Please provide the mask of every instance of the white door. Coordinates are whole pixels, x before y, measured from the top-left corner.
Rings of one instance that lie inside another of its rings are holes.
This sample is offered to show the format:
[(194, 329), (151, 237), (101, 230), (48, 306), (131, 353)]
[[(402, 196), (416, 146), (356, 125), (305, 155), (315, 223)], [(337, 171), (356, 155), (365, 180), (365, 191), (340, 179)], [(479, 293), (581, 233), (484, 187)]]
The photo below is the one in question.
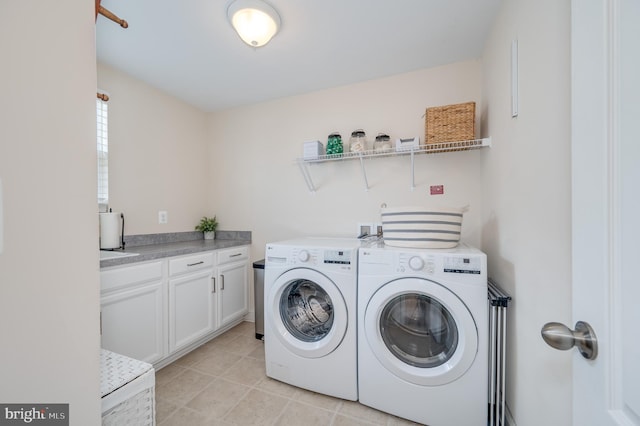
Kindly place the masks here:
[(573, 320), (590, 322), (598, 339), (598, 354), (596, 360), (586, 360), (575, 351), (573, 366), (573, 425), (640, 425), (640, 315), (637, 307), (640, 300), (640, 275), (636, 270), (640, 257), (640, 131), (636, 124), (640, 119), (640, 0), (572, 0), (572, 141), (573, 213)]

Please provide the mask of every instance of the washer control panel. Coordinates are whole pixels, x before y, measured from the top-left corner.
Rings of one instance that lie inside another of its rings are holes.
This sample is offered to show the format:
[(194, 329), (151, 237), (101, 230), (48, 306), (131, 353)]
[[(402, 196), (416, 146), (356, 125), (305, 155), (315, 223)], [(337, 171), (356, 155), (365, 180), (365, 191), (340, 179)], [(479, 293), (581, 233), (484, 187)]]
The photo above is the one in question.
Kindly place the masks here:
[(324, 264), (336, 264), (351, 265), (353, 260), (351, 254), (352, 256), (352, 251), (338, 250), (324, 250)]
[(298, 260), (303, 263), (309, 261), (311, 256), (308, 250), (301, 250), (298, 254)]
[(354, 265), (357, 261), (357, 249), (337, 249), (329, 248), (276, 246), (267, 245), (266, 265), (273, 265), (278, 264), (292, 266), (322, 267), (327, 267), (338, 270), (357, 270)]
[(295, 265), (298, 264), (306, 264), (312, 266), (318, 264), (319, 256), (318, 250), (309, 249), (293, 248), (291, 251), (290, 259), (288, 263)]

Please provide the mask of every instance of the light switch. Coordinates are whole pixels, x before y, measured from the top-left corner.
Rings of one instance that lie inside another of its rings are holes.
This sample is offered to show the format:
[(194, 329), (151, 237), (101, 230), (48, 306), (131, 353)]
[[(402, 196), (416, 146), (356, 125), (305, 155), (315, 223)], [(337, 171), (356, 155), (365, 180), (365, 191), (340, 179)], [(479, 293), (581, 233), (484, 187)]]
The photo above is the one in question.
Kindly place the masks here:
[(3, 250), (3, 193), (2, 184), (2, 180), (0, 177), (0, 254), (2, 254)]
[(367, 236), (373, 235), (372, 234), (372, 224), (370, 223), (358, 223), (358, 229), (357, 233), (358, 237)]

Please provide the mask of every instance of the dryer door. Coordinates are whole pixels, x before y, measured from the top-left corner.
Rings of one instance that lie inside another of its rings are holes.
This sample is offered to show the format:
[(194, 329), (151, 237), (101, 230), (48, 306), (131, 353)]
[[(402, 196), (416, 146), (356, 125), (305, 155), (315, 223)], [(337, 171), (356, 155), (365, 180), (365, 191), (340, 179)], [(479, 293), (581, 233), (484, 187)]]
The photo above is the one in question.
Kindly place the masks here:
[(395, 375), (414, 384), (426, 386), (437, 386), (452, 382), (465, 373), (473, 363), (478, 349), (478, 334), (476, 324), (471, 314), (463, 302), (452, 292), (440, 284), (426, 279), (414, 278), (402, 278), (388, 283), (379, 289), (371, 298), (367, 306), (364, 317), (364, 326), (366, 338), (371, 349), (382, 365)]
[(277, 331), (276, 336), (286, 348), (296, 354), (306, 358), (317, 358), (325, 356), (335, 350), (344, 338), (347, 328), (347, 310), (345, 301), (336, 284), (326, 276), (315, 270), (304, 268), (297, 268), (286, 272), (277, 278), (273, 284), (265, 300), (267, 309), (271, 311), (266, 321), (271, 321)]

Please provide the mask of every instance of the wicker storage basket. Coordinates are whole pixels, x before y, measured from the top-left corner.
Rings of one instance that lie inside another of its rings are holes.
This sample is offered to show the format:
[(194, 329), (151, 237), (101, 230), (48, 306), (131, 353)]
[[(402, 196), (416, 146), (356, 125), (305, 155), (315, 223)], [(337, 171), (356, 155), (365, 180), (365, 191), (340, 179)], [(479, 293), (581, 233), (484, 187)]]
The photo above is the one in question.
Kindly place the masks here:
[(465, 103), (426, 108), (425, 137), (425, 144), (459, 141), (465, 141), (475, 139), (475, 102)]
[(100, 387), (102, 398), (102, 426), (155, 426), (155, 370), (151, 364), (133, 359), (107, 350), (101, 349), (101, 380)]

